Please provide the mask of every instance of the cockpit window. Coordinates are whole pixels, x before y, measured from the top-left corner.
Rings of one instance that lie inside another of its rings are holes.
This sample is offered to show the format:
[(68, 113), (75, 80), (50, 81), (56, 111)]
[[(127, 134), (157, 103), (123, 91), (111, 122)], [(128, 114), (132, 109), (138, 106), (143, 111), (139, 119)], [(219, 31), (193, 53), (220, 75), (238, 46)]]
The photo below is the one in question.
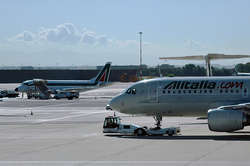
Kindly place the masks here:
[(136, 93), (136, 89), (132, 88), (134, 89), (130, 89), (130, 87), (126, 92), (127, 94), (131, 94), (135, 95)]
[(131, 94), (131, 89), (129, 89), (125, 92), (128, 94)]

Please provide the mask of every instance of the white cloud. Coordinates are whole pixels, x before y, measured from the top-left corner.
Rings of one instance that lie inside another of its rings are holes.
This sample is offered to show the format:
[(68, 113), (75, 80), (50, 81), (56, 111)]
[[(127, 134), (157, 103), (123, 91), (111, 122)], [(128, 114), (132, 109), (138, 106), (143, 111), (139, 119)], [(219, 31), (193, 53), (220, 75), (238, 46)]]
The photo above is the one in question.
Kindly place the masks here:
[(105, 46), (109, 44), (113, 44), (112, 43), (113, 40), (108, 38), (106, 35), (98, 35), (94, 32), (90, 31), (86, 31), (82, 33), (81, 38), (81, 42), (85, 44), (96, 45), (100, 45)]
[(98, 35), (97, 33), (84, 29), (81, 33), (78, 29), (74, 24), (70, 23), (66, 23), (58, 25), (54, 28), (40, 28), (40, 30), (36, 33), (31, 32), (29, 31), (25, 31), (11, 38), (11, 41), (19, 41), (30, 42), (34, 41), (47, 42), (59, 43), (70, 44), (74, 44), (79, 43), (91, 45), (103, 45), (112, 44), (112, 39), (109, 39), (107, 36), (103, 35)]
[(97, 41), (97, 37), (96, 33), (89, 31), (84, 32), (81, 36), (81, 42), (87, 44), (95, 44)]
[[(134, 40), (115, 40), (110, 38), (103, 34), (98, 34), (95, 32), (88, 30), (85, 27), (81, 32), (74, 24), (70, 23), (65, 23), (63, 24), (57, 25), (56, 27), (52, 28), (43, 28), (45, 27), (40, 28), (38, 32), (34, 33), (36, 32), (25, 31), (13, 37), (12, 37), (10, 41), (14, 41), (35, 42), (41, 42), (41, 43), (45, 42), (69, 44), (78, 44), (100, 46), (110, 46), (121, 47), (138, 46), (138, 41)], [(146, 44), (145, 41), (144, 44)]]
[(44, 40), (52, 42), (57, 42), (70, 43), (74, 43), (79, 42), (80, 38), (80, 34), (77, 29), (73, 24), (69, 23), (64, 23), (66, 24), (61, 24), (56, 27), (57, 28), (48, 29), (42, 28), (38, 33), (39, 40)]
[(34, 33), (27, 31), (25, 31), (17, 35), (13, 38), (12, 39), (19, 41), (33, 41), (35, 38), (35, 34), (32, 34)]

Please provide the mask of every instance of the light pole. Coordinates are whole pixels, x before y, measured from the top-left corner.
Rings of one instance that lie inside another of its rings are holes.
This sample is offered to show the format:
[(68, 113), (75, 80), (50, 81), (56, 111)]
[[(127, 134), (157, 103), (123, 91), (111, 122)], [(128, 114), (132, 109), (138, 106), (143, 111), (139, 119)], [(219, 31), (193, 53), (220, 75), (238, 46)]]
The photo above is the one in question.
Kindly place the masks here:
[(139, 31), (140, 39), (140, 48), (139, 61), (139, 74), (141, 80), (142, 77), (142, 34), (144, 33), (140, 32)]

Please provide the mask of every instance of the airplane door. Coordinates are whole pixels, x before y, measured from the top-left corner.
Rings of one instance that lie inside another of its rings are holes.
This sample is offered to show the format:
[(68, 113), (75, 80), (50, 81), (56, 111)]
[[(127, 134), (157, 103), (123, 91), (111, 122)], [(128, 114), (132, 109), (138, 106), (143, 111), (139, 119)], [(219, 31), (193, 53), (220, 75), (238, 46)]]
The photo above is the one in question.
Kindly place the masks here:
[(242, 96), (243, 98), (247, 98), (248, 96), (248, 89), (246, 88), (244, 88), (242, 92)]
[(150, 83), (148, 87), (148, 98), (151, 103), (158, 103), (158, 83), (156, 82), (152, 83)]

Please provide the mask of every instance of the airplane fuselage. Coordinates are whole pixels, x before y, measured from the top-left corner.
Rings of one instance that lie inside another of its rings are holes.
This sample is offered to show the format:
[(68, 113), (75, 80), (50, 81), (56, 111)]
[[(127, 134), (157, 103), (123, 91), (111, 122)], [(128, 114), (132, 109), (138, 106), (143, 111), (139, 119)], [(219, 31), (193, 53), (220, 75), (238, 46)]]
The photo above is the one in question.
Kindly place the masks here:
[(167, 116), (206, 116), (209, 109), (227, 105), (237, 104), (249, 102), (249, 98), (250, 78), (246, 77), (173, 77), (171, 78), (163, 78), (140, 81), (140, 82), (134, 84), (121, 94), (112, 99), (110, 102), (112, 108), (123, 113), (132, 114), (140, 114), (153, 115), (157, 113)]
[[(68, 90), (72, 89), (76, 89), (80, 91), (87, 90), (94, 88), (94, 87), (98, 86), (98, 82), (96, 82), (89, 80), (46, 80), (46, 84), (49, 89), (53, 92), (54, 92), (57, 90), (63, 90), (68, 89)], [(22, 92), (22, 91), (25, 92), (29, 91), (31, 92), (36, 91), (33, 81), (34, 80), (29, 80), (24, 82), (23, 82), (21, 86), (18, 87), (19, 91)]]

